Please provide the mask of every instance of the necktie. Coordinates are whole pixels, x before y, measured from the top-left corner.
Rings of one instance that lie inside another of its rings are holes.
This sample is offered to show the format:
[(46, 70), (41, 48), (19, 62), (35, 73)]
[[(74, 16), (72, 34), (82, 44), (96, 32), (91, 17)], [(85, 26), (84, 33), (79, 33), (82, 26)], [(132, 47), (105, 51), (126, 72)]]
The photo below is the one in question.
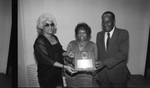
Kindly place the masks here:
[(110, 38), (110, 33), (108, 31), (107, 36), (107, 52), (108, 50)]

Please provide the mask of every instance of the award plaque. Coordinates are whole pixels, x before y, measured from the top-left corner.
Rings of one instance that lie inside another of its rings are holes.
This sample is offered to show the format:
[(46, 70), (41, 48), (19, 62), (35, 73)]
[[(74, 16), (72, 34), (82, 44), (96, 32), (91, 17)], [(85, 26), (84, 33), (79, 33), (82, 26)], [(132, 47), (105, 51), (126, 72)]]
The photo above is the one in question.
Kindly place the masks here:
[(82, 51), (84, 52), (79, 51), (77, 52), (75, 52), (75, 70), (80, 71), (90, 71), (95, 70), (95, 64), (94, 64), (95, 62), (94, 59), (95, 61), (94, 56), (93, 52), (88, 52), (84, 51), (86, 52)]

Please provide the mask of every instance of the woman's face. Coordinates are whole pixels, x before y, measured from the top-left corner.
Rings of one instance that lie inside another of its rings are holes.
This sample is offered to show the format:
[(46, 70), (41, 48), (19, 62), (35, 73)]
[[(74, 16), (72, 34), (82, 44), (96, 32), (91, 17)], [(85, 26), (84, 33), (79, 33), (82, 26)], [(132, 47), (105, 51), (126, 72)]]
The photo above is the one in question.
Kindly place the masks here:
[(87, 37), (87, 34), (85, 30), (83, 29), (79, 29), (77, 36), (80, 42), (81, 41), (86, 41)]
[(56, 25), (51, 21), (46, 21), (43, 28), (43, 33), (46, 34), (55, 34), (57, 29), (56, 30)]

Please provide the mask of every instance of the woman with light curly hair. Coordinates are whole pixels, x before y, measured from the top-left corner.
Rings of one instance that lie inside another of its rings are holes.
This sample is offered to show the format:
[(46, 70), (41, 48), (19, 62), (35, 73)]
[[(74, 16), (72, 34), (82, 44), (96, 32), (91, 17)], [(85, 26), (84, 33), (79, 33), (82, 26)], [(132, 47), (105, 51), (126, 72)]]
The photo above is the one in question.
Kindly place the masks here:
[(62, 69), (64, 69), (71, 73), (72, 73), (74, 69), (69, 66), (65, 65), (64, 66), (63, 59), (63, 55), (64, 57), (66, 52), (63, 50), (61, 45), (56, 35), (55, 34), (57, 30), (56, 23), (56, 21), (54, 17), (50, 14), (43, 14), (38, 18), (37, 23), (37, 28), (38, 36), (36, 40), (35, 39), (34, 48), (34, 53), (37, 60), (37, 64), (38, 68), (37, 73), (38, 71), (38, 78), (39, 84), (41, 88), (50, 88), (63, 87), (62, 73)]

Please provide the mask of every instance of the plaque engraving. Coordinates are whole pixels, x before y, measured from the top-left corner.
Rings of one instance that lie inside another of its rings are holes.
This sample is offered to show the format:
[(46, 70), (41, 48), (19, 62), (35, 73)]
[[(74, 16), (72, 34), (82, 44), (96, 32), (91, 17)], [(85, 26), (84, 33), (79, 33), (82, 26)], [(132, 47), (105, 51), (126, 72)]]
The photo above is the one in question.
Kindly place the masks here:
[(79, 52), (75, 52), (75, 70), (80, 71), (90, 71), (95, 70), (95, 65), (94, 62), (95, 64), (94, 56), (93, 52), (87, 51), (88, 52), (84, 51), (85, 52), (77, 51)]

